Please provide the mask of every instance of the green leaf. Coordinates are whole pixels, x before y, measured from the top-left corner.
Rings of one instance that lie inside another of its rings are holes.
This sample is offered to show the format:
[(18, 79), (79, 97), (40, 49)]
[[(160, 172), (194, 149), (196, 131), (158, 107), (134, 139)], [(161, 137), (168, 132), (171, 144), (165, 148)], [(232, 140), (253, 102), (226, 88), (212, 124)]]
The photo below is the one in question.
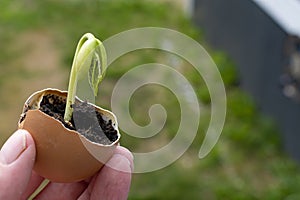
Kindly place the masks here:
[(89, 83), (91, 88), (93, 89), (94, 95), (95, 96), (97, 96), (98, 91), (98, 87), (99, 81), (101, 78), (101, 73), (102, 75), (101, 68), (101, 64), (99, 56), (100, 55), (96, 52), (95, 51), (92, 57), (90, 66), (88, 76)]

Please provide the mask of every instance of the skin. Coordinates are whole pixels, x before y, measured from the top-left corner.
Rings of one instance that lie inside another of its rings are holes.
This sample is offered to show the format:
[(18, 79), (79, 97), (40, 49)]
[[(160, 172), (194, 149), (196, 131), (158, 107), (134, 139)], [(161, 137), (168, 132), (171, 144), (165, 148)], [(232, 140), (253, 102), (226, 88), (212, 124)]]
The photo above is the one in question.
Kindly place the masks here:
[[(131, 173), (133, 169), (133, 157), (129, 150), (123, 147), (118, 146), (112, 158), (108, 162), (97, 174), (86, 180), (74, 183), (58, 183), (50, 182), (34, 199), (40, 200), (47, 199), (62, 199), (67, 200), (71, 199), (86, 200), (111, 199), (118, 200), (127, 199), (131, 180)], [(27, 199), (38, 187), (44, 180), (44, 178), (35, 173), (32, 169), (34, 164), (36, 151), (33, 139), (27, 131), (23, 130), (18, 130), (8, 139), (1, 149), (0, 154), (0, 199), (17, 199)], [(107, 167), (109, 166), (114, 166), (114, 168), (121, 169), (121, 171)]]

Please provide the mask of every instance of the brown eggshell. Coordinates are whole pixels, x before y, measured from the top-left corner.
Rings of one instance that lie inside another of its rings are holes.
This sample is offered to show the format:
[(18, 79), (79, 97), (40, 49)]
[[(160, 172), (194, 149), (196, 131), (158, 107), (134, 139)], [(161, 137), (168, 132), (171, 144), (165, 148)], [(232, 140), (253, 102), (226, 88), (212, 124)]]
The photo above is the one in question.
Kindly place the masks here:
[(117, 140), (108, 145), (104, 145), (93, 142), (87, 139), (76, 131), (68, 129), (59, 121), (39, 110), (39, 105), (42, 99), (45, 94), (54, 94), (66, 99), (67, 93), (54, 89), (46, 89), (32, 94), (25, 103), (23, 111), (18, 125), (20, 129), (25, 129), (29, 131), (34, 139), (36, 146), (36, 160), (34, 166), (34, 170), (40, 175), (54, 182), (73, 182), (83, 180), (95, 174), (109, 159), (112, 155), (120, 137), (119, 131), (118, 131), (116, 118), (113, 113), (98, 107), (94, 105), (97, 111), (101, 113), (105, 120), (111, 119), (114, 127), (117, 131), (118, 136)]

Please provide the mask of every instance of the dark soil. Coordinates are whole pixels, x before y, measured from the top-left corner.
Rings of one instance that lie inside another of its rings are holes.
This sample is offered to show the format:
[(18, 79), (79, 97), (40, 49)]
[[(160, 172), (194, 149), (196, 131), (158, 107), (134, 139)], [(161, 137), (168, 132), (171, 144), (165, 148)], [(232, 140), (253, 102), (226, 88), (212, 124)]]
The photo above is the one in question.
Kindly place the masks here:
[(110, 144), (118, 139), (117, 132), (112, 125), (112, 120), (105, 121), (100, 113), (91, 105), (86, 102), (75, 101), (77, 102), (73, 106), (73, 115), (70, 122), (64, 122), (64, 115), (66, 103), (66, 99), (52, 94), (46, 94), (43, 98), (40, 104), (40, 110), (50, 116), (62, 122), (65, 127), (72, 130), (75, 130), (88, 139), (93, 142), (106, 145)]

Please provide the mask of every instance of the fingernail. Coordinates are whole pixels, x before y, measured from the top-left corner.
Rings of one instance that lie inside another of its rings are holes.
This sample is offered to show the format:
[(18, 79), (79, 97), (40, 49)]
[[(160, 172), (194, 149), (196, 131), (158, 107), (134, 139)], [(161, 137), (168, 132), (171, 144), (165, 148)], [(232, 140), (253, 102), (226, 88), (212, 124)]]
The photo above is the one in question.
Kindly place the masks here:
[(112, 158), (110, 159), (106, 165), (115, 170), (123, 172), (130, 173), (132, 172), (133, 168), (131, 165), (130, 161), (124, 155), (118, 154), (114, 154)]
[(120, 154), (126, 157), (127, 157), (128, 160), (131, 161), (129, 160), (133, 161), (134, 159), (134, 157), (132, 153), (126, 148), (122, 146), (118, 146), (115, 151), (116, 154)]
[(3, 164), (7, 164), (7, 165), (15, 161), (26, 148), (26, 133), (28, 133), (24, 130), (17, 130), (5, 143), (1, 149), (0, 154), (0, 162)]

